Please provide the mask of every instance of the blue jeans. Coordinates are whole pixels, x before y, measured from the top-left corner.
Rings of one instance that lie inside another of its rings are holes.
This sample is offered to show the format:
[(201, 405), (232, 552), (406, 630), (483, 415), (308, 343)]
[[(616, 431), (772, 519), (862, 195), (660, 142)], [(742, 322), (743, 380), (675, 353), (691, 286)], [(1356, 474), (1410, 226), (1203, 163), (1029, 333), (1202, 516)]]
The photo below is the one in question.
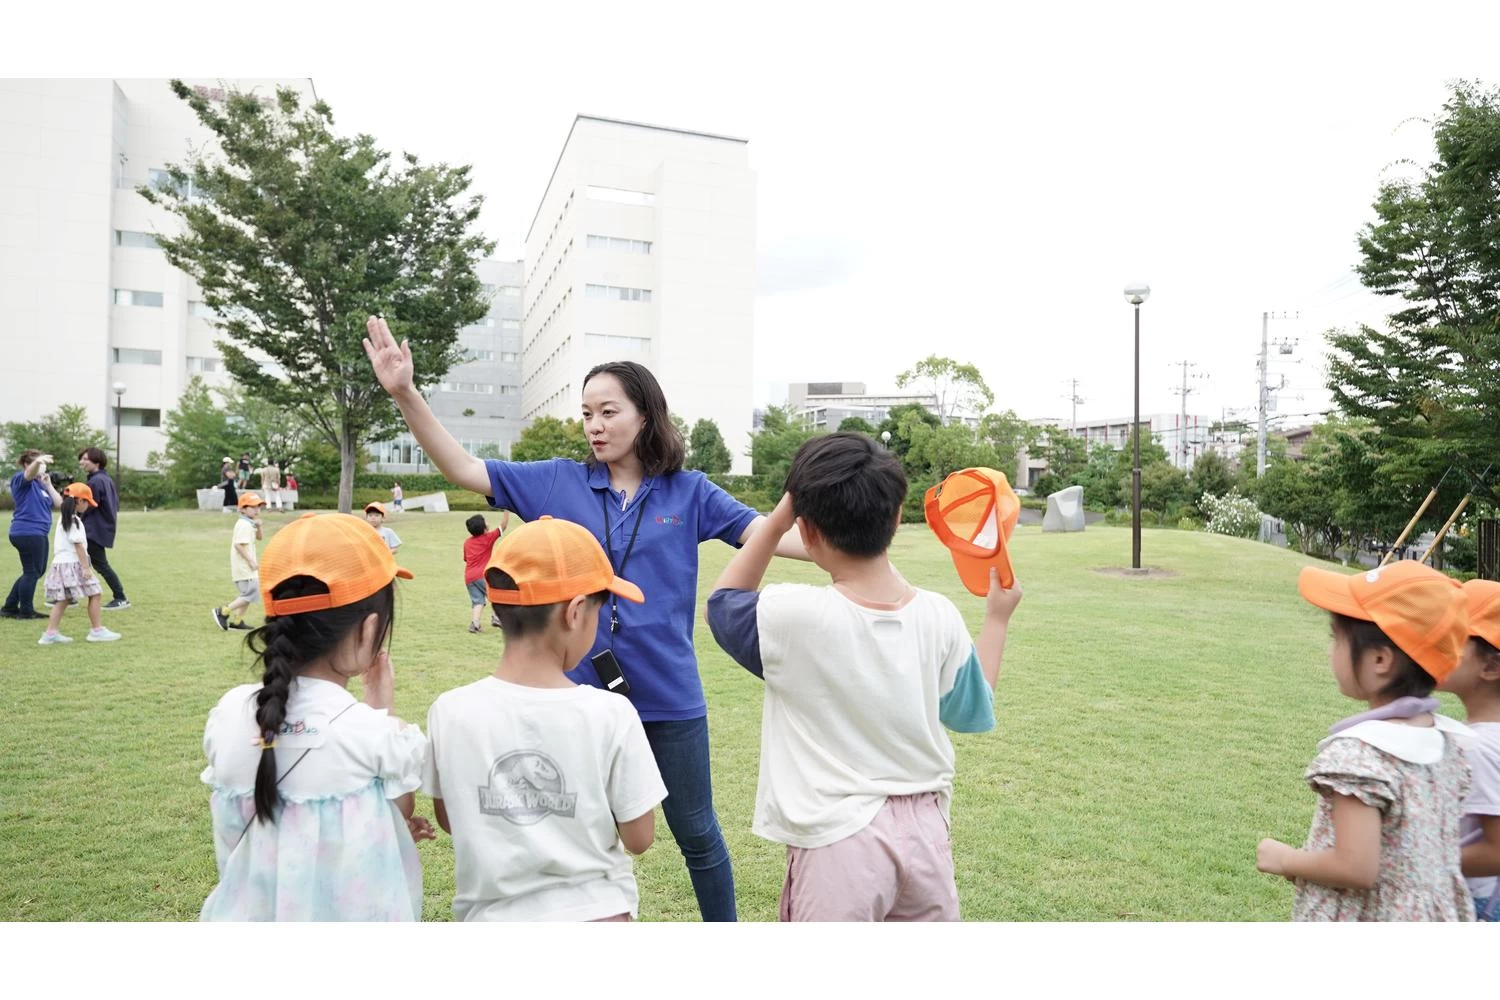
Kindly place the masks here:
[(644, 729), (669, 796), (662, 803), (666, 821), (685, 860), (703, 921), (710, 922), (736, 921), (736, 908), (732, 867), (712, 801), (707, 718), (693, 720), (644, 722)]
[(26, 613), (34, 612), (34, 595), (37, 584), (46, 573), (49, 539), (47, 535), (19, 535), (10, 534), (9, 539), (20, 555), (21, 575), (11, 589), (3, 605), (5, 611)]
[(1476, 910), (1476, 920), (1484, 922), (1500, 922), (1500, 894), (1485, 898), (1473, 898)]

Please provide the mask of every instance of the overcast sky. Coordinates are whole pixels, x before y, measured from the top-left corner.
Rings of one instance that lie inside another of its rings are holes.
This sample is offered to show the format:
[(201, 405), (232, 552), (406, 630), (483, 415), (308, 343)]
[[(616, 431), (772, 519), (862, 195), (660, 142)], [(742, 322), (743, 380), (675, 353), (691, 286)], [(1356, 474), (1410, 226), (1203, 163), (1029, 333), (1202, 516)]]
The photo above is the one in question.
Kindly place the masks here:
[(575, 112), (747, 137), (757, 179), (759, 280), (753, 365), (758, 403), (789, 381), (854, 380), (889, 389), (897, 372), (932, 351), (977, 364), (1004, 407), (1028, 416), (1069, 415), (1067, 379), (1079, 379), (1079, 420), (1129, 414), (1132, 318), (1120, 290), (1135, 277), (1153, 286), (1143, 313), (1142, 411), (1178, 410), (1179, 360), (1194, 362), (1190, 411), (1218, 416), (1222, 408), (1253, 407), (1262, 311), (1301, 315), (1271, 323), (1272, 336), (1298, 339), (1297, 353), (1271, 367), (1288, 378), (1282, 412), (1322, 411), (1321, 341), (1327, 327), (1381, 319), (1389, 306), (1359, 289), (1355, 240), (1381, 177), (1404, 157), (1429, 158), (1428, 125), (1454, 78), (1500, 83), (1500, 3), (1234, 5), (1232, 17), (1202, 4), (1054, 4), (983, 12), (980, 5), (682, 4), (360, 5), (351, 16), (277, 1), (177, 17), (67, 14), (69, 48), (28, 50), (14, 72), (38, 75), (310, 76), (343, 130), (372, 132), (385, 147), (474, 166), (475, 187), (487, 197), (483, 228), (505, 254), (520, 256), (524, 235)]

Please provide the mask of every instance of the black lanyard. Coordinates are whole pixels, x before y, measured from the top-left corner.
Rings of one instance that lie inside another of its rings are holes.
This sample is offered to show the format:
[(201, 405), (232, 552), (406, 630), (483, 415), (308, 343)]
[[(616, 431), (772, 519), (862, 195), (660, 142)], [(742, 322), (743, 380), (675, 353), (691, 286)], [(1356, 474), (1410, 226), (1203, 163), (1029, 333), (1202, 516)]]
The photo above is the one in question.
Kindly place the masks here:
[[(626, 549), (618, 568), (614, 564), (610, 542), (609, 498), (612, 490), (607, 486), (601, 497), (604, 520), (604, 548), (612, 570), (617, 577), (623, 575), (637, 537), (640, 525), (643, 518), (646, 497), (642, 496), (638, 498), (638, 514)], [(610, 598), (611, 608), (610, 631), (612, 635), (618, 631), (619, 623), (617, 612), (617, 597), (611, 592)]]

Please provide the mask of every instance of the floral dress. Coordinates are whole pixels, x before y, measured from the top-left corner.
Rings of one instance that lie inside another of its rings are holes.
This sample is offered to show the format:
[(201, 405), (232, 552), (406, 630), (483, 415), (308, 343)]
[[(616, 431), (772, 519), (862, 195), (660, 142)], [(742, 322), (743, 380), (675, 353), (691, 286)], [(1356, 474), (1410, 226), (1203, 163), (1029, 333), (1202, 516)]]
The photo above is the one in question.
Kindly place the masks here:
[(1304, 849), (1312, 851), (1333, 848), (1332, 795), (1347, 795), (1381, 811), (1382, 820), (1381, 867), (1376, 886), (1368, 890), (1334, 888), (1298, 879), (1292, 919), (1299, 921), (1473, 921), (1474, 907), (1460, 867), (1460, 826), (1463, 800), (1470, 786), (1470, 770), (1454, 733), (1466, 731), (1463, 725), (1439, 716), (1435, 727), (1418, 727), (1382, 721), (1366, 722), (1323, 741), (1304, 777), (1321, 796)]

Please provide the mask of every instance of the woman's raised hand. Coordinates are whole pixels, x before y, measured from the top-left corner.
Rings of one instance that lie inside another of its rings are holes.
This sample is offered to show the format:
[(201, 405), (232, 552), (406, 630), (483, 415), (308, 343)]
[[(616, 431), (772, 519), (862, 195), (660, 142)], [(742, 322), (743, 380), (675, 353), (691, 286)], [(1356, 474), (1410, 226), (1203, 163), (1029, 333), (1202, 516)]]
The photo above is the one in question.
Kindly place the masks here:
[(372, 316), (367, 319), (367, 335), (363, 342), (364, 349), (371, 362), (375, 374), (382, 387), (392, 396), (414, 388), (414, 368), (409, 343), (404, 341), (398, 345), (383, 317)]

